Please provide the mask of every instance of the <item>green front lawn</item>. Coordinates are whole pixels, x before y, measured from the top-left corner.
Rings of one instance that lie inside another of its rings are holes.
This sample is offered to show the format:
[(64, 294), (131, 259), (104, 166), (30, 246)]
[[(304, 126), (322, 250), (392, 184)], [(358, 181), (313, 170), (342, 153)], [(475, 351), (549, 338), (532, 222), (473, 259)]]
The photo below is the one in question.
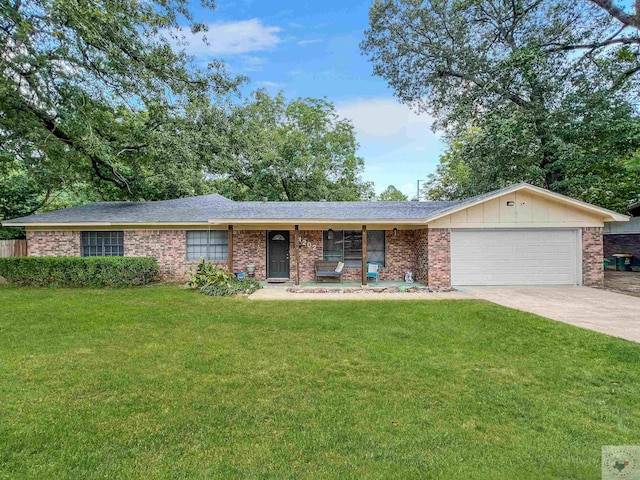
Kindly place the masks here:
[(48, 290), (0, 288), (0, 478), (69, 479), (112, 478), (316, 478), (579, 479), (600, 478), (601, 445), (640, 444), (640, 346), (516, 311), (476, 301), (390, 302), (256, 302), (245, 299), (216, 299), (170, 286), (120, 290)]

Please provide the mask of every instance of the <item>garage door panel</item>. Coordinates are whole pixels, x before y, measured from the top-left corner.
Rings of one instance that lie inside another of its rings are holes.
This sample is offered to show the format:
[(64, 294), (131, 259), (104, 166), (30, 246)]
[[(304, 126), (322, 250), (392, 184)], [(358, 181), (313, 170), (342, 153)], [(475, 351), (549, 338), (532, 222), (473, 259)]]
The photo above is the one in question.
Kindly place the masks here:
[(451, 272), (453, 285), (533, 285), (578, 284), (578, 238), (576, 230), (562, 229), (537, 230), (451, 230)]

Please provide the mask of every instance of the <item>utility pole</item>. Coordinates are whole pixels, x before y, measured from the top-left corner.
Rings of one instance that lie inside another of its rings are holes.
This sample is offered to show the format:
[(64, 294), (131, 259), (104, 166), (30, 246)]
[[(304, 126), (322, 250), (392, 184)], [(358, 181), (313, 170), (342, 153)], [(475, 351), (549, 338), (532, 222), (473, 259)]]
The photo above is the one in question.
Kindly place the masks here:
[(420, 201), (420, 183), (427, 181), (424, 179), (420, 179), (418, 180), (417, 181), (417, 201)]

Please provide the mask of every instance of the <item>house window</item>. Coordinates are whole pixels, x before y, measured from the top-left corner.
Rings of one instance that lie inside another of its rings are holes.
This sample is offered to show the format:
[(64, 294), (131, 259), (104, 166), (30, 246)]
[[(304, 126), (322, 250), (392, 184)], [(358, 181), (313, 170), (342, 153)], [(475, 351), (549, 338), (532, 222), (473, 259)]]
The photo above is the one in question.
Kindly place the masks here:
[(344, 239), (344, 251), (343, 260), (346, 268), (360, 268), (362, 264), (362, 231), (343, 231)]
[(90, 231), (88, 232), (82, 232), (81, 236), (82, 242), (82, 256), (124, 256), (124, 232), (120, 231)]
[(367, 233), (367, 262), (378, 263), (381, 268), (385, 266), (385, 230), (373, 230), (368, 232)]
[[(335, 230), (330, 236), (329, 231), (323, 231), (323, 261), (344, 261), (346, 268), (360, 268), (362, 264), (362, 231), (339, 231)], [(385, 232), (382, 230), (372, 230), (367, 232), (367, 262), (377, 262), (383, 267), (385, 263)]]
[(207, 260), (227, 260), (228, 256), (228, 232), (223, 230), (214, 230), (210, 231), (187, 231), (187, 260), (197, 261), (203, 258)]
[(323, 261), (336, 261), (338, 262), (343, 260), (343, 231), (333, 231), (333, 235), (330, 235), (328, 231), (323, 231)]

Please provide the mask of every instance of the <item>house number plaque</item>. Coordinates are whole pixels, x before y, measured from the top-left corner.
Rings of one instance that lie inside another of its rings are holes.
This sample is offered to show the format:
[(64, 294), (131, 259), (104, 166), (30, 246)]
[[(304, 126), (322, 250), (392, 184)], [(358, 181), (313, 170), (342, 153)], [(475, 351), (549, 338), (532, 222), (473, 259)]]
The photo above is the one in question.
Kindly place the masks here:
[(317, 245), (308, 240), (301, 237), (298, 237), (298, 244), (300, 248), (305, 247), (303, 248), (308, 248), (312, 250), (316, 250), (317, 249)]

